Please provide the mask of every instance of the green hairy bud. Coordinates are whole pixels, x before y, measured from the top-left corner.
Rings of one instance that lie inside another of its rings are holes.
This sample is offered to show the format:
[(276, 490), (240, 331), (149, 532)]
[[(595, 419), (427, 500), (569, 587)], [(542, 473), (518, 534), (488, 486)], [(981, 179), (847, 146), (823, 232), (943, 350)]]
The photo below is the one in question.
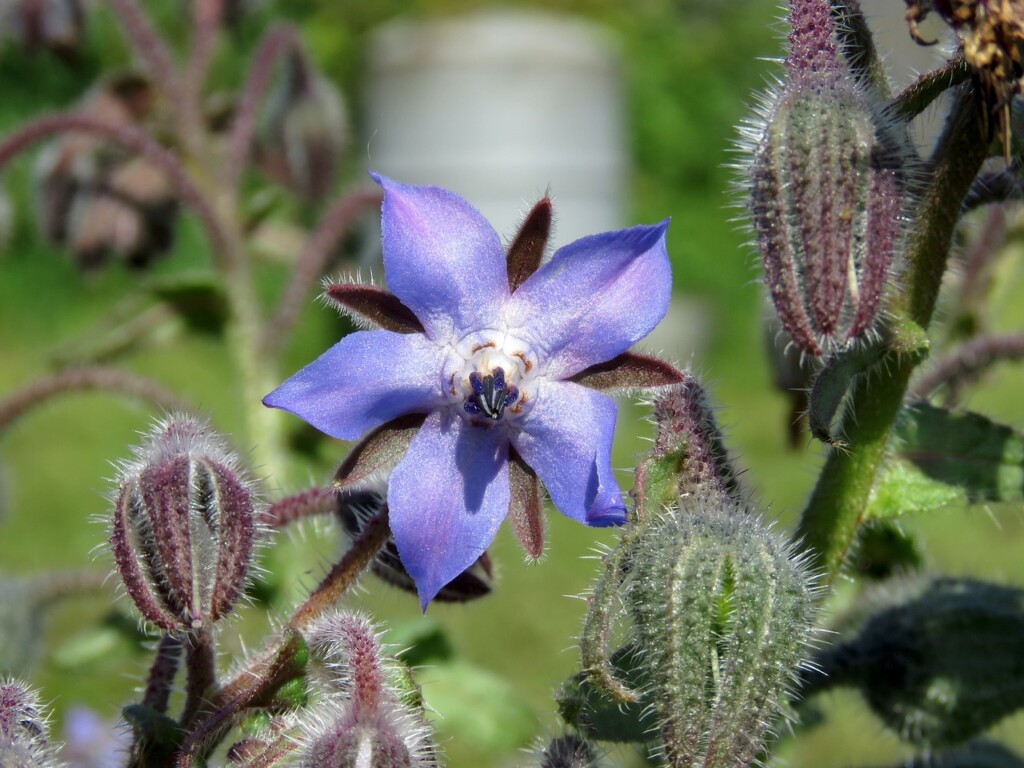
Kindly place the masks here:
[(956, 745), (980, 733), (1024, 705), (1021, 647), (1024, 643), (1024, 590), (969, 579), (932, 578), (900, 583), (883, 606), (864, 621), (856, 638), (826, 649), (817, 660), (821, 671), (811, 676), (809, 691), (840, 685), (858, 686), (875, 714), (907, 740), (931, 746)]
[(802, 662), (810, 636), (815, 594), (812, 574), (787, 540), (769, 530), (760, 518), (721, 496), (681, 498), (679, 509), (641, 530), (633, 551), (633, 580), (628, 599), (634, 613), (636, 631), (649, 679), (649, 695), (658, 712), (665, 756), (672, 767), (720, 768), (748, 765), (760, 752), (768, 725), (780, 710), (781, 700)]

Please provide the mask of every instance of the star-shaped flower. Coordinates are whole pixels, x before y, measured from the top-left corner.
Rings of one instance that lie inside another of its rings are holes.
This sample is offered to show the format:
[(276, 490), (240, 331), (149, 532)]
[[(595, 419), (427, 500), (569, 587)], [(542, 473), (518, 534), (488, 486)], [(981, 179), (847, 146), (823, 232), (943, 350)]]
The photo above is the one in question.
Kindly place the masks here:
[(502, 520), (509, 514), (528, 555), (542, 554), (539, 481), (561, 513), (591, 527), (622, 524), (626, 508), (611, 468), (610, 453), (616, 417), (615, 400), (596, 390), (623, 390), (678, 381), (676, 369), (660, 361), (626, 351), (660, 322), (668, 307), (672, 279), (665, 244), (667, 221), (583, 238), (556, 251), (548, 262), (540, 264), (550, 225), (551, 206), (547, 198), (536, 205), (506, 254), (494, 229), (468, 202), (450, 191), (434, 187), (406, 185), (374, 175), (383, 188), (382, 229), (385, 280), (390, 293), (373, 286), (342, 284), (329, 287), (327, 295), (377, 329), (351, 333), (265, 398), (264, 404), (288, 410), (332, 437), (351, 441), (371, 432), (338, 473), (358, 474), (361, 460), (377, 467), (368, 456), (399, 458), (386, 486), (390, 525), (403, 564), (416, 585), (423, 608), (448, 583), (476, 561), (491, 543)]

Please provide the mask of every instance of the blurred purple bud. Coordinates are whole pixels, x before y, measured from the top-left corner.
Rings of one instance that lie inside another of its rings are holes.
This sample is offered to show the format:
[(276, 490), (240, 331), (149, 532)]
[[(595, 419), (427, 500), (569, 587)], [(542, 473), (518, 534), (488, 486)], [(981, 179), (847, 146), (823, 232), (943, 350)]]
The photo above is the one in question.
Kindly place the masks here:
[(308, 200), (317, 201), (327, 196), (335, 180), (342, 156), (347, 146), (349, 134), (344, 104), (340, 92), (314, 68), (303, 51), (293, 51), (285, 60), (284, 76), (268, 97), (264, 111), (258, 145), (260, 162), (264, 170), (277, 181)]
[(244, 588), (256, 536), (255, 489), (238, 459), (207, 423), (190, 416), (172, 415), (156, 425), (143, 444), (135, 449), (136, 459), (121, 465), (110, 543), (117, 567), (127, 591), (145, 618), (165, 630), (191, 630), (211, 624), (227, 614)]
[[(134, 266), (144, 266), (171, 246), (178, 205), (166, 174), (144, 157), (126, 157), (97, 136), (73, 134), (54, 142), (41, 154), (36, 166), (37, 212), (41, 233), (51, 242), (70, 246), (75, 262), (85, 269), (99, 266), (112, 255)], [(109, 78), (91, 90), (82, 101), (78, 111), (113, 124), (135, 126), (143, 122), (153, 110), (156, 94), (147, 80), (131, 73)]]
[(85, 16), (82, 0), (17, 0), (0, 13), (0, 22), (31, 54), (43, 49), (52, 51), (62, 57), (69, 58), (77, 52), (83, 31)]

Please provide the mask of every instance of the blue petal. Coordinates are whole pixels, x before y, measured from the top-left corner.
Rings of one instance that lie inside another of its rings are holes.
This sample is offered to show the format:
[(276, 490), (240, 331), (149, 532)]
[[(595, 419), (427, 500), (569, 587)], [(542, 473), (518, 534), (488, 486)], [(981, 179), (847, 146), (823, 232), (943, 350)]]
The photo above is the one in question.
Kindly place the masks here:
[(594, 364), (609, 360), (623, 352), (654, 329), (667, 310), (671, 291), (671, 270), (665, 246), (666, 221), (654, 226), (640, 226), (583, 238), (560, 249), (512, 295), (507, 310), (509, 326), (538, 349), (542, 367), (552, 378), (565, 379)]
[(446, 342), (454, 336), (493, 325), (509, 294), (505, 255), (498, 235), (484, 217), (460, 196), (441, 188), (401, 184), (371, 173), (384, 190), (382, 214), (382, 238), (386, 285), (419, 319), (431, 339)]
[(432, 413), (412, 441), (405, 456), (392, 472), (388, 487), (389, 521), (402, 562), (415, 583), (424, 609), (442, 587), (475, 562), (491, 543), (508, 510), (510, 495), (508, 468), (508, 438), (501, 430), (476, 427), (447, 410)]
[(614, 400), (598, 392), (571, 382), (544, 382), (538, 391), (532, 408), (521, 422), (521, 430), (512, 437), (513, 446), (543, 482), (554, 505), (566, 516), (591, 526), (619, 525), (625, 521), (625, 505), (611, 468), (611, 448), (617, 409)]
[(442, 403), (441, 374), (445, 352), (421, 334), (402, 334), (381, 330), (351, 333), (263, 399), (265, 405), (290, 411), (323, 432), (339, 439), (354, 440), (371, 429), (407, 413), (426, 413)]

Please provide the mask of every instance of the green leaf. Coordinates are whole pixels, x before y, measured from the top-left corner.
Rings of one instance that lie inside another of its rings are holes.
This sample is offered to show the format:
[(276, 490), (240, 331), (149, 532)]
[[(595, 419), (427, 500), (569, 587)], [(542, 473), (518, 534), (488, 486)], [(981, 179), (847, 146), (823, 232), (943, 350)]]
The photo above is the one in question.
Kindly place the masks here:
[(534, 735), (537, 724), (535, 715), (523, 696), (507, 681), (480, 667), (463, 661), (455, 661), (426, 668), (420, 676), (425, 701), (432, 712), (444, 713), (433, 721), (438, 730), (458, 741), (483, 750), (500, 750), (523, 746)]
[(897, 419), (891, 443), (893, 458), (876, 484), (869, 507), (869, 517), (879, 519), (956, 504), (1003, 501), (1019, 501), (1024, 499), (1024, 434), (972, 412), (955, 413), (922, 403), (904, 408)]

